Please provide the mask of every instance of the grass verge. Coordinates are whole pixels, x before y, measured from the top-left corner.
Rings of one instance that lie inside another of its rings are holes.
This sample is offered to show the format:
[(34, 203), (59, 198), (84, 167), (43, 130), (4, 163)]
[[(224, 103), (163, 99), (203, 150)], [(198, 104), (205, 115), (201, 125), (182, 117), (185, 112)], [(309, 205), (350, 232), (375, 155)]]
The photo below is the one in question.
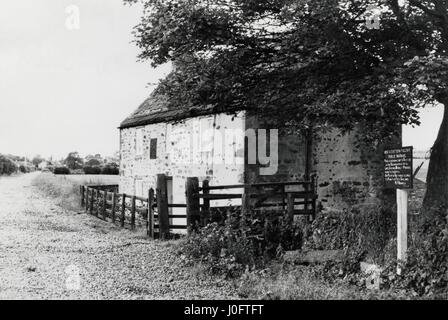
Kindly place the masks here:
[(267, 269), (254, 271), (246, 271), (238, 282), (238, 292), (241, 297), (246, 299), (267, 300), (369, 300), (408, 299), (405, 293), (388, 290), (370, 290), (348, 285), (342, 281), (338, 281), (331, 283), (317, 277), (311, 267), (307, 266), (297, 266), (283, 265), (275, 261)]
[(42, 173), (34, 178), (32, 181), (32, 185), (36, 187), (49, 197), (55, 199), (58, 205), (65, 209), (72, 210), (80, 210), (80, 197), (79, 186), (83, 184), (88, 184), (90, 181), (85, 181), (75, 182), (66, 178), (62, 176), (57, 176), (50, 173)]

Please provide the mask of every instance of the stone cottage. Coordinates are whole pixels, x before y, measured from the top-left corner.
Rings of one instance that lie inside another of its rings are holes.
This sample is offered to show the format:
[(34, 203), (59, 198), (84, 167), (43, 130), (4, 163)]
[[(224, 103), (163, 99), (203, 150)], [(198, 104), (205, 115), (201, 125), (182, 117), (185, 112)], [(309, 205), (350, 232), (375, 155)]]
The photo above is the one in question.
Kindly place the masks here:
[(144, 197), (150, 187), (156, 188), (156, 174), (165, 174), (168, 178), (168, 200), (172, 203), (185, 203), (185, 183), (187, 177), (197, 177), (201, 180), (209, 179), (211, 185), (238, 184), (259, 182), (288, 181), (300, 180), (313, 174), (317, 176), (319, 201), (323, 207), (335, 207), (342, 208), (356, 204), (375, 203), (381, 195), (382, 175), (382, 149), (363, 145), (356, 132), (344, 136), (336, 130), (331, 130), (312, 139), (308, 139), (302, 134), (285, 132), (274, 114), (255, 113), (244, 110), (223, 111), (209, 106), (198, 108), (169, 109), (166, 97), (154, 92), (140, 107), (120, 124), (120, 192)]

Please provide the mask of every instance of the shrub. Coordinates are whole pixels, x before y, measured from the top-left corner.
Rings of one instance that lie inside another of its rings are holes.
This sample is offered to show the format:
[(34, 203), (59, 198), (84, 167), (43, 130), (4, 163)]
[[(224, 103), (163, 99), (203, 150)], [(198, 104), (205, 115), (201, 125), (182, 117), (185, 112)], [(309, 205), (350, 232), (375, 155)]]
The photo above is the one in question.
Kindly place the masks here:
[(413, 295), (422, 296), (429, 296), (446, 299), (448, 296), (448, 215), (446, 209), (435, 209), (422, 213), (420, 217), (410, 225), (409, 234), (408, 260), (404, 268), (401, 276), (396, 276), (396, 269), (397, 263), (393, 254), (397, 250), (392, 246), (392, 258), (386, 266), (385, 270), (382, 275), (384, 285), (397, 289), (404, 289), (411, 290)]
[(101, 169), (102, 168), (98, 167), (85, 166), (83, 169), (85, 174), (97, 175), (101, 174)]
[(53, 172), (55, 173), (53, 174), (60, 175), (69, 175), (70, 173), (70, 169), (66, 167), (56, 167)]
[(400, 277), (396, 275), (397, 262), (396, 257), (396, 225), (395, 216), (391, 210), (380, 209), (361, 212), (354, 210), (349, 212), (337, 213), (329, 212), (318, 217), (306, 230), (305, 248), (316, 249), (342, 249), (345, 254), (342, 262), (329, 262), (313, 267), (313, 273), (331, 283), (343, 279), (350, 284), (363, 285), (365, 276), (360, 273), (360, 262), (365, 260), (379, 264), (383, 267), (382, 278), (383, 288), (398, 292), (403, 291), (412, 296), (423, 296), (442, 297), (446, 299), (448, 295), (448, 219), (446, 210), (434, 210), (422, 213), (418, 219), (409, 220), (409, 235), (408, 260)]
[(305, 248), (317, 250), (342, 250), (347, 254), (358, 257), (360, 259), (367, 259), (373, 262), (379, 263), (383, 263), (385, 259), (384, 251), (390, 240), (394, 238), (396, 234), (396, 216), (392, 210), (380, 207), (369, 207), (362, 210), (356, 208), (351, 210), (337, 211), (330, 211), (319, 214), (311, 225), (304, 225), (305, 239)]
[(19, 170), (21, 173), (28, 173), (30, 172), (29, 168), (25, 167), (24, 165), (20, 165)]
[(360, 262), (365, 261), (378, 264), (385, 263), (390, 255), (387, 249), (394, 238), (396, 233), (396, 217), (392, 210), (380, 207), (368, 207), (361, 210), (357, 207), (350, 210), (338, 211), (331, 211), (323, 212), (316, 217), (312, 224), (303, 224), (304, 236), (304, 244), (303, 248), (306, 250), (340, 250), (344, 253), (342, 261), (330, 261), (313, 267), (313, 271), (315, 275), (331, 283), (342, 279), (346, 280), (349, 284), (364, 285), (364, 277), (361, 273), (360, 266)]
[(239, 211), (235, 209), (227, 211), (227, 217), (223, 224), (214, 222), (193, 233), (187, 238), (182, 247), (182, 251), (191, 259), (204, 262), (209, 266), (210, 271), (232, 277), (240, 275), (248, 265), (259, 267), (285, 250), (298, 249), (302, 242), (302, 234), (298, 226), (288, 223), (286, 219), (273, 212), (252, 212), (242, 219)]
[(117, 167), (113, 166), (109, 166), (107, 165), (101, 170), (101, 174), (108, 175), (119, 175), (119, 169)]
[(10, 175), (16, 172), (17, 172), (17, 167), (14, 162), (10, 159), (2, 155), (0, 155), (0, 175)]

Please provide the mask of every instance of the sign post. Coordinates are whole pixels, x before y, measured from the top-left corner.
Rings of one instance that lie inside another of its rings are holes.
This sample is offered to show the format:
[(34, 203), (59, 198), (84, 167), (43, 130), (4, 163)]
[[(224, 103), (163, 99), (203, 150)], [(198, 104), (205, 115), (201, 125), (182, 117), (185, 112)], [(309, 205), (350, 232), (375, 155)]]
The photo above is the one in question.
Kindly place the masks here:
[(407, 248), (407, 220), (408, 198), (408, 190), (402, 189), (397, 189), (397, 259), (398, 263), (397, 270), (397, 274), (401, 275), (402, 271), (401, 263), (406, 262), (407, 258), (406, 256)]
[(402, 263), (405, 263), (407, 259), (407, 228), (408, 196), (408, 190), (413, 188), (413, 147), (403, 147), (401, 148), (384, 150), (384, 162), (385, 166), (384, 171), (384, 179), (385, 187), (396, 189), (397, 211), (397, 259), (398, 263), (397, 270), (397, 274), (402, 274)]

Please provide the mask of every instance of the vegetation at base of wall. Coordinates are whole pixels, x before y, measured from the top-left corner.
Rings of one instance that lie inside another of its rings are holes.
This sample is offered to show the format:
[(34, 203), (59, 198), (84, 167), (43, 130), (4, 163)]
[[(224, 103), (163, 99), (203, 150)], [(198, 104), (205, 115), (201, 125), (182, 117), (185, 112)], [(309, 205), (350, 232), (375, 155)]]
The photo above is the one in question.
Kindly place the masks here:
[[(184, 239), (180, 250), (191, 262), (203, 264), (210, 272), (223, 274), (228, 277), (238, 278), (242, 297), (273, 299), (368, 299), (448, 298), (448, 223), (447, 210), (437, 209), (410, 220), (408, 262), (401, 276), (397, 276), (396, 245), (396, 224), (394, 211), (379, 207), (347, 210), (322, 213), (311, 224), (304, 219), (298, 219), (292, 226), (285, 218), (276, 216), (272, 213), (252, 213), (243, 220), (239, 218), (240, 213), (236, 211), (228, 212), (224, 223), (212, 223)], [(280, 261), (285, 250), (340, 250), (343, 254), (341, 260), (306, 266), (293, 266), (289, 269)], [(366, 290), (366, 275), (361, 272), (360, 262), (373, 263), (382, 268), (381, 277), (381, 290), (373, 292)]]
[(395, 236), (396, 232), (396, 215), (392, 210), (381, 207), (367, 207), (363, 209), (355, 208), (350, 210), (338, 211), (329, 211), (321, 213), (317, 217), (311, 224), (307, 223), (301, 223), (304, 234), (304, 250), (341, 250), (352, 259), (368, 261), (381, 264), (388, 257), (384, 255), (384, 250)]
[[(227, 218), (223, 224), (215, 223), (210, 224), (188, 237), (184, 245), (184, 251), (193, 259), (209, 262), (214, 271), (228, 271), (234, 274), (234, 269), (241, 271), (247, 266), (261, 266), (265, 263), (281, 256), (286, 251), (302, 249), (307, 250), (342, 250), (345, 254), (345, 260), (342, 265), (344, 274), (359, 273), (359, 262), (366, 260), (373, 262), (384, 262), (387, 257), (383, 252), (395, 234), (395, 227), (394, 216), (391, 211), (380, 208), (361, 211), (356, 210), (341, 212), (329, 212), (319, 215), (315, 221), (310, 224), (307, 219), (298, 219), (291, 224), (286, 215), (267, 211), (253, 211), (241, 220), (239, 211), (227, 212)], [(227, 270), (224, 266), (227, 261), (232, 262)]]
[[(393, 259), (390, 260), (382, 274), (382, 279), (385, 286), (390, 288), (405, 289), (410, 290), (413, 295), (447, 299), (448, 297), (448, 212), (446, 208), (429, 209), (418, 217), (410, 226), (408, 240), (409, 244), (408, 253), (408, 261), (404, 266), (402, 275), (398, 277), (395, 273), (397, 262)], [(390, 255), (395, 254), (395, 247), (390, 251)]]
[(34, 178), (31, 184), (36, 187), (45, 194), (55, 199), (58, 205), (65, 209), (72, 210), (78, 210), (80, 207), (80, 200), (79, 185), (85, 183), (79, 182), (75, 182), (65, 178), (61, 176), (56, 176), (52, 174), (48, 173), (48, 174), (43, 173)]
[(17, 172), (18, 169), (14, 162), (9, 158), (5, 156), (1, 155), (0, 156), (0, 175), (10, 175)]
[(286, 222), (286, 218), (277, 215), (272, 212), (253, 212), (242, 219), (239, 210), (228, 210), (227, 217), (223, 223), (214, 222), (187, 237), (181, 247), (181, 251), (190, 259), (206, 264), (211, 272), (223, 274), (228, 277), (236, 277), (242, 274), (246, 267), (260, 268), (268, 261), (278, 256), (285, 250), (292, 250), (300, 248), (302, 240), (301, 230)]
[(344, 260), (336, 262), (332, 261), (313, 267), (314, 274), (330, 283), (343, 280), (347, 284), (365, 287), (365, 275), (361, 273), (360, 262), (364, 261), (377, 264), (383, 269), (381, 273), (382, 289), (398, 292), (405, 292), (407, 296), (422, 297), (448, 297), (448, 231), (447, 210), (439, 209), (422, 213), (416, 218), (409, 220), (409, 235), (408, 260), (401, 277), (396, 274), (397, 267), (396, 252), (395, 221), (389, 210), (381, 209), (361, 212), (355, 210), (350, 212), (336, 213), (330, 213), (319, 218), (310, 226), (305, 235), (304, 248), (321, 249), (341, 249), (344, 253)]
[(54, 167), (53, 173), (57, 175), (67, 175), (71, 174), (71, 172), (69, 168), (65, 167), (56, 167), (55, 169)]

